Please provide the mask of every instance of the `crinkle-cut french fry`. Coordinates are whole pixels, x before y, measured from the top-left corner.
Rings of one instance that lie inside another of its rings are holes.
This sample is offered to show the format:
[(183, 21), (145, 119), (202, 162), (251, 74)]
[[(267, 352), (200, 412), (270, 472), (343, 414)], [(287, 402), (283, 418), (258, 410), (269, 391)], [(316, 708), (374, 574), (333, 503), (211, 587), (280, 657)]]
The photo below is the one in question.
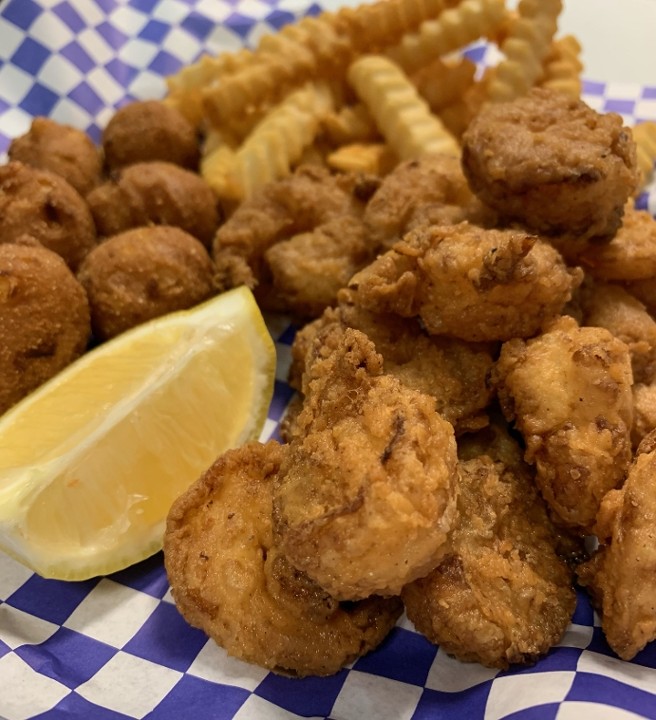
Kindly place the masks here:
[(543, 62), (543, 74), (537, 85), (566, 93), (573, 97), (580, 98), (582, 86), (581, 75), (583, 65), (580, 59), (581, 47), (577, 39), (571, 35), (567, 35), (552, 42), (551, 47)]
[(343, 172), (354, 172), (367, 173), (382, 176), (388, 174), (398, 162), (394, 153), (386, 143), (352, 143), (341, 147), (330, 154), (327, 159), (328, 167)]
[(368, 143), (380, 137), (380, 133), (368, 108), (362, 102), (352, 105), (345, 105), (338, 110), (327, 115), (322, 122), (322, 131), (328, 140), (335, 146), (349, 145), (355, 143)]
[(415, 31), (424, 21), (438, 17), (448, 4), (443, 0), (380, 0), (370, 4), (364, 3), (355, 8), (346, 7), (339, 10), (334, 17), (334, 25), (338, 32), (349, 38), (355, 54), (366, 53), (376, 53), (384, 48), (397, 42), (407, 33)]
[(449, 132), (459, 140), (467, 128), (474, 117), (479, 111), (487, 99), (486, 83), (489, 76), (489, 68), (482, 78), (474, 83), (465, 91), (460, 99), (452, 104), (440, 110), (438, 115)]
[(223, 199), (238, 200), (240, 195), (240, 189), (235, 185), (234, 172), (236, 161), (236, 152), (227, 145), (219, 142), (202, 156), (199, 169), (201, 175), (211, 188), (217, 197)]
[(214, 176), (212, 186), (219, 198), (235, 201), (249, 198), (266, 183), (285, 177), (290, 174), (292, 165), (300, 158), (303, 150), (314, 141), (322, 116), (332, 110), (332, 98), (328, 89), (320, 84), (310, 84), (291, 93), (267, 114), (235, 152), (230, 162), (226, 162), (226, 154), (219, 158), (224, 162), (217, 171), (218, 160), (213, 161), (211, 157), (205, 159), (207, 166), (206, 173), (218, 172), (223, 168), (224, 177)]
[(643, 188), (652, 178), (654, 171), (654, 164), (656, 161), (656, 121), (644, 121), (634, 126), (632, 131), (634, 140), (636, 144), (638, 166), (641, 177), (640, 188)]
[(500, 47), (505, 57), (498, 64), (495, 70), (495, 76), (489, 84), (489, 99), (495, 102), (508, 101), (525, 94), (536, 82), (542, 74), (543, 63), (557, 29), (557, 20), (562, 8), (562, 0), (520, 0), (517, 17), (511, 25), (508, 35)]
[(462, 3), (441, 13), (437, 18), (423, 22), (416, 33), (406, 34), (399, 44), (386, 50), (385, 54), (393, 60), (408, 73), (412, 73), (436, 58), (461, 48), (483, 36), (491, 33), (503, 20), (505, 16), (504, 0), (465, 0)]
[(439, 153), (460, 156), (460, 149), (458, 143), (435, 115), (431, 113), (426, 102), (420, 97), (411, 81), (396, 64), (386, 57), (375, 55), (364, 55), (349, 66), (347, 77), (358, 95), (369, 109), (385, 139), (400, 160), (412, 159), (426, 153)]
[(459, 100), (470, 86), (475, 82), (476, 64), (464, 56), (459, 58), (443, 60), (438, 58), (422, 68), (411, 76), (412, 81), (419, 93), (427, 102), (432, 112), (438, 114), (441, 109), (450, 105)]

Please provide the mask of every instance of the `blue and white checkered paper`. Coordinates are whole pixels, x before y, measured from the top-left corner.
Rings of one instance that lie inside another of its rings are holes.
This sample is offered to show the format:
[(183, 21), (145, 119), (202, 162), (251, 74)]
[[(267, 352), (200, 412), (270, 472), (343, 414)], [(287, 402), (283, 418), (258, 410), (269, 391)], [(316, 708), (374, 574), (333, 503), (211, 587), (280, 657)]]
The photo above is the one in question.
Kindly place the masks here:
[[(115, 720), (133, 718), (160, 720), (289, 720), (304, 717), (338, 720), (418, 720), (442, 718), (547, 720), (656, 718), (656, 643), (652, 643), (630, 663), (619, 661), (609, 649), (587, 598), (581, 594), (573, 621), (562, 642), (534, 666), (501, 672), (457, 662), (419, 635), (403, 618), (382, 647), (330, 678), (286, 679), (232, 659), (180, 617), (172, 601), (160, 555), (115, 575), (74, 584), (44, 580), (0, 553), (0, 717), (13, 720), (29, 718)], [(115, 107), (129, 100), (162, 96), (165, 77), (203, 53), (235, 49), (302, 15), (320, 10), (305, 0), (15, 0), (0, 0), (0, 161), (10, 138), (27, 131), (33, 115), (45, 115), (87, 130), (96, 140)], [(656, 89), (591, 82), (585, 84), (585, 99), (598, 110), (620, 112), (629, 124), (656, 117)], [(280, 317), (268, 323), (279, 353), (278, 381), (264, 436), (273, 436), (291, 393), (285, 381), (293, 330)], [(656, 212), (655, 192), (641, 196), (639, 204)], [(485, 63), (485, 47), (474, 49), (473, 56)]]

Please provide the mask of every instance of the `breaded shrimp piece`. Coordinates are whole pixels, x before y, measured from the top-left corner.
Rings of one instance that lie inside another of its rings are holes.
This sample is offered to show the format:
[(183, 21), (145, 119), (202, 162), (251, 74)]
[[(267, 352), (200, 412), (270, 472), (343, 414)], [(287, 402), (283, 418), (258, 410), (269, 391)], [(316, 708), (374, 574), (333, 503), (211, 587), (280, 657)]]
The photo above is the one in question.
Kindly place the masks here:
[(254, 197), (243, 202), (219, 229), (214, 239), (212, 252), (222, 290), (244, 284), (253, 289), (260, 305), (267, 309), (292, 311), (307, 315), (317, 315), (329, 302), (334, 302), (336, 292), (354, 272), (372, 259), (375, 250), (363, 230), (361, 219), (364, 204), (375, 186), (370, 179), (347, 175), (332, 175), (324, 168), (304, 164), (290, 177), (268, 184)]
[(132, 101), (118, 109), (112, 116), (103, 131), (102, 142), (106, 167), (111, 171), (128, 165), (142, 162), (159, 161), (169, 162), (190, 170), (197, 170), (200, 156), (199, 142), (195, 128), (177, 109), (157, 100)]
[(64, 178), (83, 197), (101, 182), (102, 174), (102, 156), (99, 149), (87, 134), (81, 130), (45, 117), (35, 117), (26, 133), (12, 140), (7, 151), (9, 159), (22, 162), (27, 165), (52, 172)]
[[(507, 668), (511, 664), (534, 662), (560, 640), (570, 621), (576, 603), (572, 574), (565, 561), (558, 556), (558, 534), (548, 517), (545, 505), (534, 484), (531, 468), (521, 460), (521, 449), (506, 435), (505, 446), (515, 446), (506, 461), (496, 456), (494, 443), (482, 454), (475, 434), (472, 448), (468, 447), (468, 437), (463, 438), (463, 456), (459, 463), (458, 517), (449, 539), (449, 552), (430, 574), (407, 585), (401, 592), (407, 614), (419, 632), (461, 661), (478, 662), (489, 667)], [(509, 453), (505, 447), (500, 455), (506, 458)]]
[(151, 226), (126, 231), (110, 238), (99, 245), (87, 256), (78, 273), (78, 277), (87, 292), (90, 304), (92, 325), (95, 337), (100, 340), (109, 339), (137, 325), (168, 313), (192, 307), (214, 295), (213, 265), (206, 249), (198, 240), (178, 228), (163, 226)]
[(208, 184), (197, 174), (172, 163), (159, 161), (152, 161), (130, 165), (114, 172), (108, 180), (90, 193), (87, 199), (99, 236), (108, 237), (136, 227), (151, 225), (168, 225), (177, 227), (194, 236), (209, 248), (220, 221), (220, 216), (216, 199)]
[(88, 302), (84, 290), (61, 257), (39, 244), (8, 244), (0, 244), (0, 414), (5, 411), (80, 356), (86, 348), (91, 332)]
[(382, 359), (363, 333), (349, 328), (331, 353), (311, 364), (304, 386), (306, 401), (296, 423), (296, 430), (274, 486), (274, 523), (280, 538), (280, 548), (294, 566), (303, 571), (338, 599), (358, 600), (373, 594), (389, 596), (398, 594), (405, 584), (429, 572), (440, 561), (455, 512), (456, 475), (456, 449), (453, 427), (436, 412), (433, 398), (408, 388), (395, 378), (382, 373)]
[[(313, 351), (325, 352), (350, 327), (365, 333), (382, 357), (384, 372), (396, 377), (409, 387), (432, 396), (437, 410), (444, 418), (453, 424), (457, 433), (471, 431), (484, 426), (487, 422), (486, 409), (493, 397), (486, 380), (494, 361), (495, 345), (468, 343), (455, 338), (428, 335), (415, 319), (405, 319), (395, 315), (371, 312), (357, 305), (355, 293), (344, 288), (339, 294), (339, 304), (335, 309), (328, 308), (320, 318), (302, 328), (296, 333), (291, 351), (290, 384), (298, 390), (302, 391), (302, 377), (308, 365), (314, 361)], [(320, 335), (320, 342), (314, 341)]]
[(373, 311), (395, 313), (404, 317), (419, 316), (430, 334), (448, 335), (475, 342), (505, 340), (515, 337), (528, 337), (536, 333), (544, 323), (559, 314), (583, 278), (579, 268), (569, 269), (558, 252), (546, 240), (520, 231), (485, 229), (464, 222), (457, 225), (418, 228), (352, 278), (348, 286), (356, 291), (358, 304)]
[(267, 445), (252, 442), (219, 457), (200, 479), (175, 501), (168, 515), (164, 543), (165, 566), (175, 602), (180, 612), (190, 624), (201, 629), (232, 656), (284, 675), (303, 677), (309, 675), (330, 675), (376, 647), (393, 627), (401, 611), (400, 599), (371, 597), (356, 603), (340, 603), (290, 564), (280, 551), (272, 526), (272, 485), (287, 448), (271, 440)]
[(638, 281), (646, 279), (651, 280), (656, 274), (656, 219), (647, 211), (635, 209), (630, 201), (625, 207), (622, 223), (616, 233), (608, 243), (593, 245), (579, 257), (579, 262), (589, 274), (598, 279), (610, 281)]
[(640, 445), (623, 487), (609, 492), (604, 498), (597, 519), (596, 530), (600, 543), (599, 549), (589, 562), (579, 568), (579, 580), (588, 590), (601, 616), (601, 625), (610, 646), (623, 660), (630, 660), (649, 642), (656, 639), (656, 609), (654, 605), (656, 594), (656, 546), (654, 542), (656, 510), (656, 493), (654, 482), (656, 471), (656, 432), (651, 432)]
[(62, 257), (74, 272), (85, 256), (96, 244), (96, 233), (92, 216), (83, 198), (63, 177), (52, 172), (29, 166), (17, 161), (13, 161), (0, 168), (0, 243), (11, 243), (24, 235), (28, 235)]
[(535, 87), (527, 95), (513, 101), (487, 104), (472, 121), (462, 139), (462, 157), (463, 169), (475, 194), (509, 221), (517, 221), (536, 232), (548, 234), (569, 259), (588, 247), (587, 239), (609, 240), (620, 226), (626, 201), (634, 194), (638, 180), (635, 143), (628, 128), (624, 127), (621, 116), (613, 113), (598, 113), (581, 101), (566, 94)]
[(642, 441), (652, 430), (656, 429), (656, 383), (645, 384), (639, 383), (635, 383), (632, 387), (633, 401), (633, 423), (631, 433), (632, 445), (635, 450)]
[(647, 311), (644, 305), (621, 286), (603, 282), (585, 283), (579, 294), (579, 302), (582, 312), (581, 324), (605, 328), (628, 346), (631, 358), (634, 383), (651, 384), (656, 378), (656, 322)]
[(529, 340), (513, 339), (504, 344), (492, 376), (504, 414), (522, 434), (526, 445), (525, 459), (536, 467), (536, 481), (550, 507), (565, 526), (583, 532), (591, 532), (602, 497), (623, 481), (631, 459), (630, 431), (632, 426), (631, 361), (628, 347), (604, 328), (580, 327), (573, 318), (563, 316), (552, 323), (541, 335)]

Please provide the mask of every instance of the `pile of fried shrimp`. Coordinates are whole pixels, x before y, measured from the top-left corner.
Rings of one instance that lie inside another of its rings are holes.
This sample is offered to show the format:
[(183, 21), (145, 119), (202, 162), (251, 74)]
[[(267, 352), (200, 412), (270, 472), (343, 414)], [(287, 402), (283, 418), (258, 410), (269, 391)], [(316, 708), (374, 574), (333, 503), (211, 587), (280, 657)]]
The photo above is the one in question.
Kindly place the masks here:
[[(131, 102), (115, 112), (96, 144), (81, 130), (41, 117), (12, 142), (0, 174), (0, 414), (93, 346), (154, 318), (246, 284), (264, 312), (285, 314), (296, 326), (288, 383), (296, 391), (275, 439), (247, 444), (223, 454), (172, 504), (164, 537), (164, 562), (179, 613), (236, 657), (287, 676), (331, 675), (381, 644), (404, 612), (419, 633), (462, 661), (498, 668), (535, 662), (561, 640), (575, 610), (577, 585), (589, 593), (610, 647), (628, 661), (656, 637), (656, 484), (656, 219), (633, 204), (656, 159), (656, 122), (627, 128), (618, 114), (600, 114), (581, 101), (579, 45), (574, 37), (557, 35), (560, 1), (521, 0), (511, 12), (501, 0), (378, 0), (360, 7), (306, 18), (262, 38), (255, 49), (204, 57), (169, 78), (166, 98)], [(482, 39), (498, 49), (497, 64), (479, 69), (461, 50)]]

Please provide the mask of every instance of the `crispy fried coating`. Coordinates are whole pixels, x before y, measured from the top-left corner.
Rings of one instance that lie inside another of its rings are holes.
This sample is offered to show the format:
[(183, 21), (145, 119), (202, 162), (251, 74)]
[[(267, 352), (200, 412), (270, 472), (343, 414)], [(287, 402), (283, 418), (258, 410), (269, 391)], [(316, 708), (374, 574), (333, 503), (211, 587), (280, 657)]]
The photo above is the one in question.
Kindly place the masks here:
[(425, 155), (420, 158), (403, 162), (384, 178), (380, 186), (366, 206), (364, 218), (368, 233), (379, 247), (388, 249), (412, 227), (429, 219), (432, 224), (454, 224), (468, 219), (475, 200), (462, 171), (459, 159), (449, 155)]
[(602, 282), (584, 284), (581, 289), (579, 301), (582, 312), (582, 324), (597, 327), (604, 327), (628, 346), (631, 358), (634, 382), (648, 384), (656, 380), (656, 322), (647, 311), (644, 305), (621, 286)]
[(323, 167), (303, 165), (292, 176), (269, 184), (254, 197), (243, 202), (218, 230), (214, 239), (212, 252), (222, 290), (244, 284), (253, 289), (260, 305), (268, 310), (289, 311), (308, 316), (316, 316), (329, 304), (334, 303), (337, 290), (359, 269), (372, 259), (375, 250), (363, 229), (361, 218), (364, 205), (376, 186), (370, 178), (344, 174), (332, 175)]
[(271, 440), (268, 444), (251, 443), (222, 455), (173, 505), (168, 515), (164, 543), (165, 566), (177, 607), (189, 623), (201, 629), (233, 656), (285, 675), (330, 675), (376, 647), (392, 628), (401, 611), (400, 599), (371, 597), (356, 603), (340, 603), (292, 566), (280, 551), (272, 527), (272, 485), (287, 448)]
[(456, 449), (453, 427), (436, 412), (434, 399), (404, 386), (398, 379), (382, 373), (382, 359), (364, 333), (348, 328), (332, 353), (312, 363), (305, 384), (305, 401), (296, 423), (297, 429), (274, 485), (274, 525), (280, 535), (280, 548), (292, 564), (307, 574), (338, 599), (358, 600), (373, 594), (396, 595), (405, 584), (429, 572), (440, 561), (455, 511), (456, 473)]
[(125, 231), (99, 244), (87, 257), (77, 274), (88, 295), (94, 336), (100, 340), (109, 339), (132, 327), (170, 312), (189, 308), (209, 298), (214, 292), (213, 265), (206, 249), (198, 240), (178, 228), (163, 226), (152, 226)]
[(484, 342), (531, 336), (547, 321), (558, 315), (582, 279), (580, 268), (568, 269), (558, 252), (546, 240), (520, 231), (485, 229), (464, 222), (457, 225), (424, 227), (407, 234), (404, 239), (353, 277), (348, 286), (357, 291), (357, 300), (363, 307), (380, 312), (391, 312), (406, 317), (419, 316), (429, 333), (447, 335), (475, 342)]
[(64, 178), (83, 197), (101, 182), (102, 172), (102, 156), (99, 149), (87, 134), (80, 130), (45, 117), (35, 117), (26, 133), (13, 139), (7, 151), (9, 159), (21, 162), (27, 165), (52, 172)]
[(630, 660), (649, 642), (656, 639), (656, 609), (654, 605), (656, 594), (656, 554), (654, 541), (656, 510), (656, 493), (654, 483), (656, 468), (656, 432), (652, 432), (643, 441), (638, 449), (624, 484), (620, 489), (612, 490), (604, 497), (597, 520), (596, 530), (601, 545), (590, 561), (579, 569), (579, 581), (588, 589), (601, 616), (601, 625), (610, 646), (624, 660)]
[(580, 327), (573, 318), (563, 316), (552, 323), (541, 335), (529, 340), (513, 339), (504, 344), (492, 375), (505, 417), (514, 423), (526, 442), (526, 460), (536, 466), (536, 481), (550, 507), (565, 526), (585, 532), (591, 531), (602, 497), (622, 482), (631, 459), (630, 431), (632, 426), (631, 361), (628, 347), (604, 328)]
[(158, 100), (131, 101), (118, 109), (111, 117), (102, 134), (102, 145), (107, 168), (111, 171), (131, 164), (152, 161), (160, 161), (169, 162), (191, 170), (198, 169), (200, 154), (198, 138), (194, 127), (179, 110)]
[(656, 429), (656, 383), (645, 384), (639, 383), (635, 383), (632, 387), (633, 401), (633, 423), (631, 431), (632, 446), (636, 450), (642, 441), (652, 430)]
[(500, 213), (507, 220), (520, 222), (533, 231), (551, 235), (563, 253), (570, 257), (587, 248), (587, 239), (609, 240), (620, 226), (625, 203), (634, 193), (638, 179), (635, 144), (629, 129), (623, 126), (621, 116), (613, 113), (600, 114), (581, 101), (566, 94), (535, 87), (525, 96), (511, 102), (487, 104), (472, 121), (462, 139), (462, 157), (463, 169), (475, 194)]
[(302, 392), (302, 378), (308, 365), (314, 361), (314, 353), (318, 350), (323, 354), (339, 340), (347, 328), (354, 328), (366, 334), (382, 357), (384, 372), (396, 377), (409, 387), (432, 396), (438, 412), (453, 425), (457, 433), (472, 431), (487, 424), (487, 409), (493, 395), (486, 380), (494, 361), (496, 347), (486, 344), (468, 343), (456, 338), (428, 335), (416, 320), (400, 318), (396, 315), (371, 312), (359, 306), (354, 292), (346, 288), (339, 292), (337, 308), (328, 308), (320, 318), (302, 328), (296, 333), (291, 351), (290, 385)]
[(638, 281), (648, 279), (651, 284), (651, 280), (656, 274), (656, 219), (647, 211), (635, 209), (632, 202), (628, 202), (625, 208), (621, 226), (609, 242), (604, 244), (596, 244), (580, 255), (579, 261), (588, 273), (595, 278), (610, 281)]
[(0, 243), (11, 243), (26, 234), (62, 257), (74, 272), (85, 256), (96, 245), (96, 233), (92, 217), (83, 198), (63, 177), (52, 172), (29, 166), (17, 161), (12, 161), (0, 168)]
[(558, 535), (549, 518), (543, 501), (536, 489), (530, 467), (521, 461), (521, 450), (508, 435), (502, 442), (501, 459), (496, 455), (494, 446), (487, 446), (485, 454), (479, 454), (478, 439), (474, 434), (473, 447), (467, 447), (468, 437), (464, 438), (463, 457), (459, 463), (458, 515), (449, 539), (449, 552), (430, 574), (405, 586), (402, 595), (408, 617), (426, 637), (460, 660), (501, 668), (518, 663), (532, 663), (559, 641), (570, 621), (576, 603), (571, 571), (557, 553)]
[(151, 225), (168, 225), (178, 227), (195, 237), (209, 248), (220, 221), (220, 216), (216, 199), (208, 184), (197, 174), (172, 163), (160, 161), (152, 161), (130, 165), (114, 172), (109, 180), (91, 192), (87, 198), (99, 236), (108, 237), (136, 227)]
[(89, 308), (85, 292), (61, 257), (39, 244), (8, 244), (0, 244), (0, 413), (2, 413), (44, 382), (52, 377), (84, 352), (91, 334)]

